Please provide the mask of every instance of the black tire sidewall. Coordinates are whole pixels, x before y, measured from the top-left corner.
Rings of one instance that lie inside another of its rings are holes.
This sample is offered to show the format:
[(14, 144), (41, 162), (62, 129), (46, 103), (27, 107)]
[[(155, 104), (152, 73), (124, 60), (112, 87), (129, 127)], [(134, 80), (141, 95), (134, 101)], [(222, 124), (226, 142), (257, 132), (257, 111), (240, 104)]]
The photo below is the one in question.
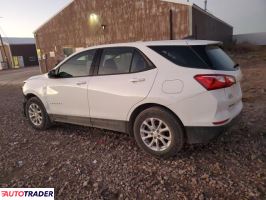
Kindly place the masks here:
[[(183, 147), (184, 143), (184, 132), (181, 123), (175, 116), (168, 111), (162, 108), (158, 107), (152, 107), (140, 113), (137, 117), (134, 124), (134, 136), (137, 143), (139, 147), (140, 147), (148, 153), (155, 156), (159, 157), (166, 158), (176, 155)], [(160, 119), (166, 123), (170, 130), (172, 135), (172, 140), (170, 145), (166, 150), (158, 152), (151, 149), (146, 146), (142, 140), (140, 134), (140, 128), (141, 124), (148, 118), (156, 118)]]
[[(35, 129), (39, 130), (43, 130), (47, 129), (50, 123), (49, 117), (41, 101), (36, 97), (33, 97), (29, 99), (26, 103), (26, 115), (27, 119), (32, 127)], [(39, 126), (34, 125), (30, 119), (29, 114), (29, 108), (32, 103), (33, 105), (33, 103), (38, 105), (42, 113), (43, 119), (41, 125)]]

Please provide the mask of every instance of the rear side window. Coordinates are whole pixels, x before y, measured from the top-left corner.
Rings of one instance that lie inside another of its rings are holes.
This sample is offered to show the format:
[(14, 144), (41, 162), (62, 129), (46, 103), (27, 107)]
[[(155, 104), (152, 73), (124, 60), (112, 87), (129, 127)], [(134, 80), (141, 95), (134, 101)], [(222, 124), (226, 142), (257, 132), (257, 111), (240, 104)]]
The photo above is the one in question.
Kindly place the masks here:
[(152, 67), (151, 63), (150, 63), (137, 51), (135, 51), (134, 54), (132, 62), (131, 71), (131, 72), (136, 73), (134, 72), (139, 72), (147, 70), (151, 68)]
[(104, 48), (101, 56), (100, 63), (98, 71), (98, 75), (111, 75), (120, 74), (133, 73), (145, 71), (154, 68), (153, 64), (137, 50), (135, 48), (127, 47), (114, 47), (110, 48)]
[(220, 70), (231, 71), (235, 70), (234, 68), (235, 64), (234, 63), (231, 59), (222, 49), (217, 46), (213, 45), (208, 46), (204, 45), (198, 45), (194, 46), (150, 46), (151, 50), (152, 49), (167, 59), (178, 65), (185, 67), (195, 68), (202, 69), (207, 69)]
[(167, 59), (178, 65), (186, 67), (197, 68), (208, 68), (208, 65), (193, 52), (189, 46), (150, 46), (151, 50), (152, 49)]
[(129, 73), (131, 62), (133, 56), (134, 50), (133, 48), (123, 47), (125, 48), (108, 48), (104, 49), (102, 55), (98, 73), (100, 75), (107, 75), (118, 74)]

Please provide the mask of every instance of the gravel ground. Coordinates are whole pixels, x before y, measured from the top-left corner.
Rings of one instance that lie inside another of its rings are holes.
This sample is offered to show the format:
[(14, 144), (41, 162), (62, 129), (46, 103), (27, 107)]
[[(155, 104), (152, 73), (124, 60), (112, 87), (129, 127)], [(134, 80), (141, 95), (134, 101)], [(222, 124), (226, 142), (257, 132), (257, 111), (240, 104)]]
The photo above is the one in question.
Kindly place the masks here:
[(0, 71), (0, 86), (7, 85), (19, 85), (23, 84), (23, 81), (32, 76), (40, 74), (40, 68), (37, 66), (33, 66), (35, 67), (27, 67), (16, 69), (12, 69), (4, 70)]
[[(56, 192), (56, 199), (203, 199), (266, 199), (266, 167), (265, 162), (266, 144), (265, 140), (266, 132), (266, 59), (248, 58), (244, 55), (236, 58), (243, 66), (242, 70), (245, 76), (243, 81), (244, 101), (244, 108), (239, 123), (218, 140), (208, 145), (200, 145), (188, 146), (176, 157), (166, 160), (156, 159), (142, 152), (136, 145), (133, 139), (125, 135), (102, 130), (76, 126), (59, 124), (47, 131), (39, 132), (32, 129), (22, 115), (21, 105), (23, 100), (20, 87), (16, 86), (0, 86), (0, 187), (54, 187)], [(252, 59), (258, 59), (258, 62), (252, 62)]]

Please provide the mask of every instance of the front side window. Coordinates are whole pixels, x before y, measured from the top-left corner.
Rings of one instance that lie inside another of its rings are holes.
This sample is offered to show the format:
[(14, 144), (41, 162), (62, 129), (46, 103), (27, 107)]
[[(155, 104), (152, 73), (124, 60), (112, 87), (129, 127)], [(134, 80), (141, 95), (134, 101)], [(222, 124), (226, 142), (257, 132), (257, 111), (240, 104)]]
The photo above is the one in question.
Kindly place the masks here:
[(94, 56), (96, 52), (96, 50), (92, 50), (84, 52), (83, 52), (71, 58), (63, 64), (60, 67), (58, 71), (58, 76), (62, 78), (80, 77), (85, 76), (89, 76), (91, 72), (91, 69)]
[(134, 49), (129, 47), (123, 47), (119, 48), (107, 48), (103, 50), (99, 67), (98, 75), (107, 75), (118, 74), (129, 73), (132, 59), (134, 51)]

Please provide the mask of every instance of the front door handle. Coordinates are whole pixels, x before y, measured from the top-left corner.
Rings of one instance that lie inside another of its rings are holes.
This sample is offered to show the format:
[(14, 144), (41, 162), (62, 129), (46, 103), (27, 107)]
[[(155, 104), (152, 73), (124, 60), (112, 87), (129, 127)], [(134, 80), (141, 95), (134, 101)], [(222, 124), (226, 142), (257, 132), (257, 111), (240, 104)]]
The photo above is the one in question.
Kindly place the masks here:
[(75, 84), (79, 86), (87, 84), (87, 82), (83, 81), (85, 82), (78, 82)]
[(129, 81), (133, 83), (139, 82), (142, 82), (146, 80), (145, 78), (134, 78)]

